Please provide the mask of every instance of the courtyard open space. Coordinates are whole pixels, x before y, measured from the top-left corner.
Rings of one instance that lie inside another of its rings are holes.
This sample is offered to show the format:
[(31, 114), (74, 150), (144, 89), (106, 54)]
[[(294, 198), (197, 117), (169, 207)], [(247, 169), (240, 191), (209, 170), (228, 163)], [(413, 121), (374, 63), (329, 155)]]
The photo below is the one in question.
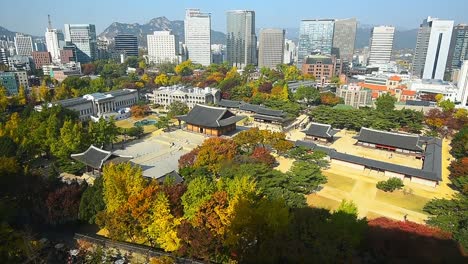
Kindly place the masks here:
[(131, 162), (138, 164), (142, 167), (144, 176), (155, 178), (158, 178), (172, 171), (177, 170), (178, 166), (178, 161), (181, 156), (189, 152), (204, 141), (206, 137), (200, 134), (197, 134), (181, 130), (171, 131), (173, 132), (161, 133), (154, 133), (149, 136), (139, 140), (136, 140), (123, 147), (125, 148), (114, 152), (119, 155), (132, 156), (133, 158)]
[(308, 204), (315, 207), (319, 207), (334, 210), (338, 207), (342, 199), (351, 200), (356, 203), (359, 209), (359, 216), (364, 217), (373, 218), (383, 216), (399, 220), (403, 220), (406, 214), (408, 220), (416, 222), (422, 223), (427, 219), (427, 215), (422, 210), (425, 204), (430, 200), (434, 198), (450, 198), (455, 192), (448, 187), (449, 181), (448, 177), (449, 173), (448, 168), (450, 156), (449, 151), (449, 140), (444, 139), (442, 148), (443, 152), (442, 176), (443, 180), (438, 186), (434, 188), (410, 182), (408, 179), (404, 179), (405, 188), (392, 192), (384, 192), (375, 188), (378, 181), (389, 179), (382, 174), (384, 173), (368, 170), (359, 170), (334, 164), (322, 172), (327, 176), (328, 182), (321, 190), (307, 197)]

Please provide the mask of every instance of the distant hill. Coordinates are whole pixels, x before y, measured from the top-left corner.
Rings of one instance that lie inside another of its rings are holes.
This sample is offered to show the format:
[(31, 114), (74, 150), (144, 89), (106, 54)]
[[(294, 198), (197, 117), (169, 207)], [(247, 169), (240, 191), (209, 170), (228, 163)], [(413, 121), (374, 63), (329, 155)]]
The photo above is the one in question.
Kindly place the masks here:
[[(153, 33), (155, 31), (168, 30), (172, 30), (174, 34), (178, 35), (180, 40), (184, 42), (184, 21), (178, 20), (171, 21), (165, 17), (158, 17), (151, 19), (148, 23), (139, 25), (138, 23), (129, 24), (117, 22), (113, 23), (102, 32), (98, 37), (108, 40), (113, 40), (114, 37), (119, 34), (132, 34), (138, 37), (140, 47), (141, 46), (146, 46), (147, 38), (146, 36)], [(226, 35), (222, 32), (211, 30), (212, 38), (212, 44), (225, 44)]]
[(13, 40), (14, 35), (15, 37), (16, 32), (13, 32), (5, 28), (0, 26), (0, 39), (4, 39), (8, 38), (12, 40)]

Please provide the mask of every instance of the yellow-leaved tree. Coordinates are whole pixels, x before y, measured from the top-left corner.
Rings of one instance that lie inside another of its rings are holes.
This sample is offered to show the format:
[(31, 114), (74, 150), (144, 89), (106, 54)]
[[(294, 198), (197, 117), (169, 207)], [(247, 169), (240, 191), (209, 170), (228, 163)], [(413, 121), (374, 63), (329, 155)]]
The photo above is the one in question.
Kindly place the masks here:
[(116, 164), (110, 163), (104, 167), (103, 176), (103, 198), (106, 205), (106, 212), (113, 212), (128, 201), (128, 198), (132, 195), (140, 193), (143, 189), (145, 185), (145, 181), (143, 177), (141, 168), (137, 166), (133, 166), (129, 163)]
[(148, 227), (148, 236), (151, 238), (163, 249), (170, 252), (178, 249), (180, 245), (180, 240), (177, 235), (177, 226), (181, 224), (181, 219), (175, 217), (171, 214), (169, 205), (169, 201), (164, 193), (159, 193), (156, 199), (153, 204), (153, 210), (152, 223)]

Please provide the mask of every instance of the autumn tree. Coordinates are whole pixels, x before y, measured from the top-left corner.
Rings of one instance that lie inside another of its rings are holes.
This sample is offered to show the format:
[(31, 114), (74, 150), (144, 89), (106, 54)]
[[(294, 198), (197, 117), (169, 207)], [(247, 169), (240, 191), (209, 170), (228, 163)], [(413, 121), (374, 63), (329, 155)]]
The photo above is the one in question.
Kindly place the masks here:
[(57, 157), (64, 159), (68, 159), (72, 153), (77, 153), (83, 150), (85, 147), (86, 140), (84, 138), (84, 130), (82, 126), (81, 122), (74, 122), (70, 120), (66, 120), (63, 124), (62, 128), (60, 130), (60, 135), (58, 140), (53, 144), (51, 149), (53, 154)]
[(215, 192), (216, 188), (213, 182), (209, 179), (205, 177), (196, 178), (189, 183), (187, 187), (187, 191), (182, 197), (182, 204), (184, 208), (184, 214), (186, 218), (191, 219), (195, 216), (198, 210), (203, 203), (209, 200), (214, 192)]
[(153, 214), (151, 219), (151, 223), (148, 227), (148, 235), (163, 249), (170, 252), (174, 251), (178, 249), (180, 245), (180, 239), (177, 234), (177, 226), (181, 224), (181, 219), (175, 217), (171, 214), (170, 210), (169, 201), (167, 197), (163, 193), (159, 193), (154, 204)]
[(334, 94), (330, 92), (328, 92), (320, 94), (320, 100), (321, 104), (332, 106), (339, 104), (340, 100), (341, 99)]
[(106, 212), (113, 212), (127, 202), (130, 196), (141, 192), (145, 183), (142, 174), (141, 168), (128, 163), (116, 164), (110, 163), (104, 167), (103, 174), (103, 198), (106, 205)]
[(8, 106), (9, 102), (7, 95), (7, 93), (6, 89), (2, 86), (0, 84), (0, 109), (2, 112), (5, 111)]
[(47, 197), (46, 204), (48, 211), (48, 222), (52, 224), (62, 224), (68, 222), (74, 221), (78, 219), (79, 208), (81, 196), (83, 189), (77, 184), (70, 184), (62, 187), (50, 193)]
[(177, 75), (183, 76), (187, 76), (192, 75), (194, 67), (190, 59), (179, 64), (175, 67), (175, 71)]
[(135, 105), (131, 107), (131, 111), (132, 115), (133, 116), (138, 118), (146, 116), (150, 111), (150, 107), (147, 105)]
[(258, 162), (261, 162), (266, 164), (269, 166), (273, 166), (276, 161), (276, 160), (270, 153), (266, 148), (260, 147), (256, 147), (253, 151), (253, 152), (251, 156), (252, 159)]
[(21, 105), (26, 105), (27, 103), (26, 91), (23, 85), (20, 85), (18, 92), (18, 103)]
[(233, 160), (237, 153), (237, 144), (233, 140), (221, 138), (215, 137), (217, 138), (210, 138), (204, 141), (204, 142), (200, 147), (194, 163), (194, 167), (205, 167), (212, 173), (216, 175), (220, 170), (223, 163)]
[(160, 74), (154, 79), (154, 83), (159, 86), (165, 86), (169, 85), (169, 79), (167, 75), (163, 73), (161, 74)]

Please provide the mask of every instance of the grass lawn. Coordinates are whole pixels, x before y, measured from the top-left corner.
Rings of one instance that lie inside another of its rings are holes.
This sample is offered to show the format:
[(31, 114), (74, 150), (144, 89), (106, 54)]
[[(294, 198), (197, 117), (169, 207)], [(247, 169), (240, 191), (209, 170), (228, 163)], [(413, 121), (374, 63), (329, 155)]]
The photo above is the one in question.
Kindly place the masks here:
[(308, 205), (314, 207), (318, 208), (322, 208), (330, 210), (336, 210), (338, 207), (340, 203), (340, 202), (327, 198), (321, 196), (316, 194), (312, 194), (307, 197), (307, 201)]
[(352, 188), (353, 188), (355, 183), (357, 181), (349, 177), (343, 176), (326, 171), (322, 173), (327, 177), (328, 181), (325, 185), (331, 187), (338, 189), (339, 189), (345, 192), (351, 192)]
[(379, 201), (387, 203), (404, 208), (410, 210), (422, 213), (424, 213), (422, 209), (424, 206), (430, 199), (419, 196), (418, 195), (410, 194), (405, 195), (402, 191), (386, 192), (377, 189), (377, 191), (375, 199)]

